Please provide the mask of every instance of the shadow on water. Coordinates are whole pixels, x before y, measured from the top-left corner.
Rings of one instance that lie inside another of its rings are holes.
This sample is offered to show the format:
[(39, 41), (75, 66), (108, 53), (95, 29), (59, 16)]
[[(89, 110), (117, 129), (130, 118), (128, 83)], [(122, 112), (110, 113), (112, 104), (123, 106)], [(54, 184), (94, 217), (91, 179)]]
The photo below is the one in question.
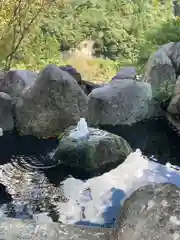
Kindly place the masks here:
[(133, 150), (140, 149), (144, 155), (150, 157), (153, 155), (157, 159), (159, 163), (164, 164), (168, 162), (175, 165), (180, 166), (180, 158), (179, 160), (180, 152), (180, 138), (175, 131), (171, 129), (166, 119), (161, 119), (157, 120), (150, 120), (138, 123), (131, 126), (101, 126), (101, 129), (106, 130), (110, 132), (121, 136), (127, 140), (130, 144), (132, 146)]
[(47, 176), (50, 182), (57, 186), (59, 185), (60, 181), (62, 181), (60, 177), (60, 173), (62, 172), (66, 173), (65, 177), (73, 177), (77, 179), (80, 179), (84, 181), (97, 176), (100, 176), (105, 173), (115, 168), (120, 164), (118, 163), (109, 163), (102, 167), (97, 169), (93, 169), (93, 171), (87, 171), (82, 168), (78, 167), (72, 167), (70, 166), (68, 167), (64, 165), (59, 164), (59, 165), (52, 169), (50, 169), (44, 170), (45, 175)]
[(4, 185), (0, 184), (0, 205), (5, 204), (3, 203), (8, 203), (12, 201), (12, 198), (10, 194), (6, 192), (6, 189)]
[[(10, 162), (14, 160), (20, 161), (19, 162), (20, 166), (21, 164), (23, 165), (21, 161), (22, 157), (28, 162), (35, 166), (37, 163), (37, 166), (41, 164), (45, 164), (47, 163), (48, 165), (52, 164), (52, 161), (48, 155), (50, 153), (55, 149), (58, 143), (56, 139), (41, 139), (31, 136), (20, 136), (9, 133), (5, 133), (4, 135), (0, 137), (0, 165), (2, 165)], [(33, 161), (37, 161), (36, 163)]]

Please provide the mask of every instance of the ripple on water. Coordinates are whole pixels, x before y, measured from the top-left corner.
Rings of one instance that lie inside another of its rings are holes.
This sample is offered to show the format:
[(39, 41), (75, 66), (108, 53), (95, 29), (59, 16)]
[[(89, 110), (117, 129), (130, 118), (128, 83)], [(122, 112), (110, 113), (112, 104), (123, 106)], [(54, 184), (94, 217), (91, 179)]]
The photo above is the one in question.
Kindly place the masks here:
[[(0, 181), (1, 185), (6, 187), (6, 194), (12, 197), (10, 201), (5, 200), (5, 197), (1, 190), (0, 199), (1, 211), (0, 216), (4, 215), (19, 218), (33, 218), (35, 214), (44, 212), (51, 215), (53, 219), (58, 220), (54, 210), (56, 201), (64, 201), (67, 199), (63, 198), (63, 189), (60, 187), (55, 187), (44, 174), (45, 168), (55, 166), (50, 156), (52, 152), (56, 147), (58, 143), (57, 140), (50, 140), (40, 139), (29, 136), (22, 137), (13, 135), (8, 133), (1, 137), (0, 138)], [(6, 201), (1, 203), (1, 199)], [(62, 179), (64, 179), (63, 175)]]
[[(49, 170), (43, 170), (39, 171), (38, 168), (42, 166), (44, 162), (49, 163), (50, 158), (48, 156), (54, 149), (57, 145), (57, 141), (41, 140), (30, 137), (5, 136), (0, 137), (0, 157), (2, 165), (0, 167), (0, 183), (6, 186), (6, 190), (10, 197), (8, 200), (1, 190), (0, 201), (1, 208), (0, 213), (0, 218), (5, 214), (8, 216), (20, 218), (37, 218), (47, 222), (49, 218), (55, 221), (61, 221), (65, 223), (73, 223), (94, 226), (109, 226), (104, 223), (114, 223), (115, 214), (118, 212), (121, 202), (132, 191), (143, 183), (150, 181), (169, 181), (175, 183), (180, 179), (178, 175), (168, 171), (161, 165), (154, 163), (150, 164), (142, 159), (141, 154), (132, 155), (130, 164), (121, 165), (112, 171), (86, 181), (68, 177), (69, 172), (61, 168), (53, 168)], [(180, 150), (179, 146), (180, 140), (173, 131), (171, 131), (164, 122), (150, 122), (150, 125), (141, 123), (128, 129), (121, 129), (111, 128), (108, 130), (122, 136), (130, 142), (134, 149), (141, 148), (143, 153), (149, 156), (154, 155), (163, 163), (170, 162), (178, 165)], [(71, 172), (72, 175), (82, 179), (76, 172)], [(136, 169), (137, 176), (134, 178), (134, 169)], [(151, 165), (151, 169), (147, 168)]]
[(62, 187), (56, 187), (51, 183), (50, 183), (45, 175), (35, 170), (34, 171), (30, 171), (26, 169), (19, 169), (14, 166), (10, 163), (0, 166), (0, 183), (6, 186), (6, 191), (11, 195), (12, 199), (11, 203), (5, 204), (1, 207), (7, 216), (25, 218), (32, 218), (34, 214), (44, 212), (51, 214), (53, 210), (58, 202), (62, 201), (63, 202), (68, 201), (64, 196)]

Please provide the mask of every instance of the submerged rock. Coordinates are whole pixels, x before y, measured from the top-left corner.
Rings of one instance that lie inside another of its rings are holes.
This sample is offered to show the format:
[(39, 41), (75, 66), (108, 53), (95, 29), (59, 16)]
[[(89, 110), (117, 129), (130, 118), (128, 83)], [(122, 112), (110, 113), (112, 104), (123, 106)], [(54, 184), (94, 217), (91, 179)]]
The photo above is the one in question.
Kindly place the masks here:
[(16, 118), (16, 126), (19, 131), (22, 135), (33, 135), (42, 137), (46, 137), (55, 135), (71, 125), (76, 124), (80, 117), (85, 117), (87, 111), (88, 97), (83, 91), (74, 78), (73, 78), (67, 73), (58, 68), (56, 65), (50, 64), (41, 71), (33, 85), (23, 91), (21, 98), (17, 101), (15, 110)]
[(119, 218), (118, 216), (116, 227), (110, 239), (113, 240), (143, 240), (162, 239), (166, 240), (175, 239), (180, 239), (180, 189), (172, 184), (157, 184), (153, 183), (146, 186), (140, 188), (131, 195), (125, 202), (119, 213)]
[(127, 141), (120, 137), (114, 134), (108, 133), (108, 132), (93, 128), (89, 128), (89, 134), (86, 138), (76, 139), (73, 136), (76, 131), (76, 128), (71, 128), (66, 131), (65, 135), (61, 139), (59, 145), (54, 155), (54, 158), (62, 163), (67, 166), (76, 167), (89, 171), (103, 167), (108, 164), (117, 163), (122, 163), (125, 159), (131, 152), (132, 150), (130, 146)]
[(110, 83), (94, 90), (90, 93), (89, 97), (90, 97), (89, 103), (88, 116), (88, 123), (95, 125), (130, 125), (134, 123), (138, 122), (142, 120), (152, 118), (160, 115), (160, 109), (154, 101), (152, 95), (152, 91), (150, 83), (145, 83), (127, 79), (126, 81), (119, 80), (113, 81)]

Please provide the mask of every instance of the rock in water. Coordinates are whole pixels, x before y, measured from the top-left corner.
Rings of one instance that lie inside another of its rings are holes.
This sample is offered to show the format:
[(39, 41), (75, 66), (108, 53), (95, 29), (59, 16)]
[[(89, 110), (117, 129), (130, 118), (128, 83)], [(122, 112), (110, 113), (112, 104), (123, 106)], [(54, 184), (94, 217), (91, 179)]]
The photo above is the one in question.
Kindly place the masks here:
[(24, 88), (33, 84), (37, 77), (37, 73), (27, 70), (11, 70), (5, 74), (3, 79), (0, 80), (0, 90), (8, 94), (12, 97), (16, 97), (20, 95)]
[(54, 155), (54, 158), (67, 166), (76, 167), (87, 171), (91, 171), (107, 165), (107, 164), (118, 163), (116, 164), (122, 163), (125, 159), (132, 151), (130, 145), (122, 138), (116, 135), (97, 129), (89, 128), (89, 136), (85, 139), (75, 139), (71, 136), (75, 130), (73, 127), (71, 130), (67, 130), (67, 132), (63, 138), (60, 141), (59, 145)]
[(3, 131), (12, 131), (14, 127), (13, 113), (12, 108), (13, 108), (12, 104), (12, 100), (10, 96), (7, 94), (3, 92), (0, 92), (0, 129), (1, 127)]
[(151, 184), (146, 186), (142, 187), (136, 191), (125, 201), (123, 206), (120, 211), (117, 221), (116, 227), (110, 240), (152, 240), (156, 239), (161, 240), (169, 240), (173, 239), (180, 240), (180, 189), (174, 185), (170, 184)]
[(127, 79), (126, 81), (119, 80), (113, 81), (110, 83), (94, 90), (90, 93), (89, 97), (90, 97), (89, 103), (88, 116), (88, 123), (95, 125), (118, 125), (125, 124), (129, 125), (148, 118), (154, 117), (159, 115), (158, 106), (156, 110), (156, 104), (153, 103), (151, 86), (149, 83), (135, 82), (137, 81)]
[(17, 102), (15, 110), (16, 118), (16, 125), (21, 134), (26, 135), (31, 134), (36, 136), (45, 137), (55, 135), (71, 125), (76, 124), (81, 117), (86, 117), (88, 98), (76, 81), (67, 73), (58, 68), (56, 65), (50, 64), (44, 69), (40, 72), (36, 80), (33, 85), (23, 91), (22, 96)]

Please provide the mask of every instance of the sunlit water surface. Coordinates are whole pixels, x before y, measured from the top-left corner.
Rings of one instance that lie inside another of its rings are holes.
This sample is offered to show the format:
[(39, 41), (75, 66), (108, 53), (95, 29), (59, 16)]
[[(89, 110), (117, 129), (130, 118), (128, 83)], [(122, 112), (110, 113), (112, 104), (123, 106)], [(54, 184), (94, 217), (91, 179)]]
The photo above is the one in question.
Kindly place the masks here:
[[(180, 180), (179, 171), (165, 166), (168, 161), (176, 165), (180, 165), (179, 155), (180, 157), (180, 137), (170, 128), (165, 120), (155, 120), (141, 123), (129, 127), (117, 127), (107, 126), (103, 128), (124, 137), (130, 143), (134, 150), (141, 149), (128, 156), (124, 163), (118, 166), (113, 166), (110, 171), (92, 173), (88, 174), (80, 172), (76, 169), (68, 169), (61, 166), (55, 166), (51, 156), (58, 143), (56, 139), (37, 139), (33, 137), (23, 137), (6, 134), (0, 138), (0, 204), (1, 208), (0, 213), (0, 217), (6, 216), (27, 219), (35, 219), (38, 221), (55, 221), (83, 225), (112, 227), (120, 207), (125, 199), (135, 190), (141, 186), (145, 185), (149, 182), (170, 182), (180, 186)], [(149, 157), (154, 155), (152, 159), (157, 159), (158, 162), (150, 161), (145, 155)]]

